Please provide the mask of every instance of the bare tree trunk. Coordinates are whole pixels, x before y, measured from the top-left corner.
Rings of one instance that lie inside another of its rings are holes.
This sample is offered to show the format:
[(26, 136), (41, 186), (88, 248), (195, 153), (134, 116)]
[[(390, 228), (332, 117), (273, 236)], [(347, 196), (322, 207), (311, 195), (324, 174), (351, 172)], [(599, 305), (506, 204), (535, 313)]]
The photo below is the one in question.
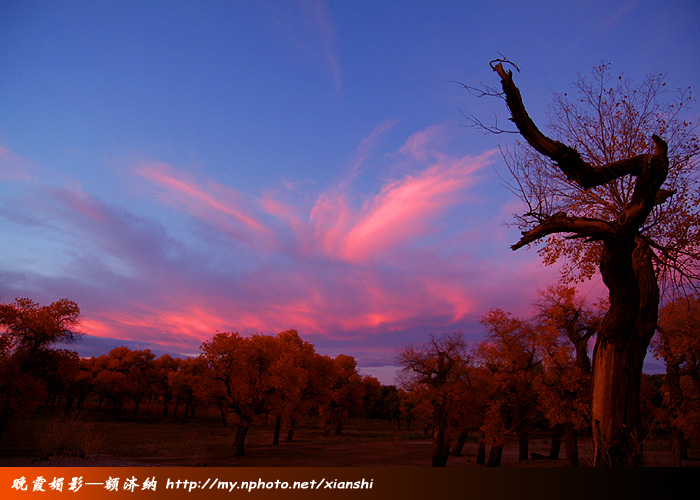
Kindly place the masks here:
[(434, 428), (433, 437), (432, 467), (442, 467), (446, 466), (449, 456), (450, 447), (445, 435), (445, 430), (444, 425), (438, 425)]
[(468, 437), (468, 430), (464, 430), (459, 433), (454, 442), (451, 452), (452, 455), (457, 457), (461, 456), (462, 451)]
[(671, 434), (672, 442), (672, 448), (671, 453), (672, 463), (671, 465), (675, 467), (681, 467), (682, 465), (683, 442), (683, 438), (682, 431), (678, 429), (674, 429)]
[(486, 465), (488, 467), (496, 467), (501, 465), (502, 454), (503, 450), (503, 445), (492, 445), (490, 450), (489, 457), (488, 461)]
[(647, 244), (638, 237), (621, 238), (606, 243), (601, 260), (601, 275), (610, 292), (610, 308), (605, 317), (594, 349), (592, 415), (595, 450), (595, 466), (641, 466), (643, 462), (642, 447), (642, 427), (639, 400), (643, 359), (655, 331), (658, 316), (659, 290), (651, 259), (651, 252)]
[(273, 442), (273, 446), (279, 445), (279, 439), (281, 427), (281, 423), (282, 419), (281, 415), (277, 415), (275, 419), (274, 429)]
[(245, 456), (245, 441), (249, 428), (249, 424), (241, 422), (238, 427), (236, 435), (235, 447), (235, 451), (234, 456)]
[(578, 438), (576, 429), (570, 424), (565, 427), (564, 433), (565, 435), (566, 461), (567, 467), (579, 467), (579, 461)]
[(522, 429), (518, 431), (519, 451), (519, 461), (523, 461), (529, 459), (529, 433), (526, 429)]
[(553, 428), (552, 434), (552, 440), (550, 449), (549, 460), (558, 460), (560, 452), (561, 446), (562, 426), (558, 425)]
[(480, 433), (477, 446), (477, 454), (476, 465), (484, 465), (486, 462), (486, 447), (484, 434)]
[(290, 421), (289, 428), (287, 434), (286, 440), (290, 442), (293, 441), (294, 430), (295, 430), (296, 419), (292, 418)]

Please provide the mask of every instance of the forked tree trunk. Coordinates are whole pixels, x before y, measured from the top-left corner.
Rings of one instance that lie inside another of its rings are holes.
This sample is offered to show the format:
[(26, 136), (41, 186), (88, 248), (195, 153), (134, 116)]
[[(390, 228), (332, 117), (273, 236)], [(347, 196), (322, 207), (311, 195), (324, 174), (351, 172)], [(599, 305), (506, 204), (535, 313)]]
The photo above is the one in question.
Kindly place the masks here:
[(648, 246), (641, 238), (619, 238), (606, 243), (601, 262), (601, 275), (610, 292), (610, 307), (603, 321), (594, 352), (592, 418), (595, 449), (594, 462), (596, 466), (639, 466), (643, 465), (642, 444), (643, 435), (639, 401), (643, 360), (655, 330), (658, 316), (659, 290), (651, 259), (651, 252)]

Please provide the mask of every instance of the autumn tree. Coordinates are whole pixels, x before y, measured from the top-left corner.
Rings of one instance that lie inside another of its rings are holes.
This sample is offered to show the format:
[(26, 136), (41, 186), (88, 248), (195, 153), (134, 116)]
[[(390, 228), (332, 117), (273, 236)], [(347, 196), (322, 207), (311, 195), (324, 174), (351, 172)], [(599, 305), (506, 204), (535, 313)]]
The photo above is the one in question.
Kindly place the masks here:
[(93, 380), (94, 391), (110, 401), (116, 419), (121, 419), (125, 403), (130, 400), (133, 404), (132, 418), (136, 419), (140, 405), (152, 389), (152, 384), (155, 372), (153, 364), (154, 355), (149, 349), (139, 350), (132, 350), (125, 346), (112, 349), (108, 354), (96, 358), (94, 368), (96, 374)]
[(81, 335), (78, 330), (80, 311), (76, 303), (67, 299), (61, 299), (44, 307), (28, 298), (17, 298), (14, 303), (0, 304), (0, 360), (4, 391), (7, 395), (0, 407), (0, 435), (4, 429), (12, 413), (19, 410), (27, 409), (36, 403), (36, 396), (42, 393), (46, 396), (47, 382), (57, 382), (56, 377), (49, 381), (47, 367), (58, 362), (58, 355), (52, 351), (56, 344), (77, 341)]
[(538, 311), (536, 340), (542, 362), (542, 376), (538, 378), (536, 386), (539, 396), (540, 407), (555, 430), (550, 459), (557, 459), (560, 430), (564, 435), (568, 466), (578, 466), (578, 433), (588, 429), (590, 418), (591, 378), (591, 364), (588, 348), (589, 341), (596, 334), (601, 319), (596, 310), (585, 304), (584, 300), (577, 295), (575, 288), (559, 284), (549, 287), (540, 294), (540, 298), (536, 305)]
[(534, 383), (540, 363), (535, 332), (531, 324), (499, 309), (489, 310), (480, 321), (487, 331), (485, 338), (474, 347), (475, 362), (489, 371), (491, 395), (487, 408), (483, 430), (491, 444), (491, 450), (488, 466), (500, 466), (503, 447), (508, 436), (512, 434), (518, 436), (520, 461), (527, 459), (529, 454), (529, 435), (537, 414), (537, 394), (534, 387)]
[(48, 352), (42, 368), (43, 378), (46, 384), (47, 396), (46, 406), (50, 405), (54, 406), (60, 397), (64, 397), (66, 409), (72, 406), (74, 398), (73, 388), (81, 370), (80, 358), (77, 352), (63, 349), (56, 349)]
[(362, 382), (365, 389), (363, 404), (364, 415), (371, 419), (382, 419), (390, 422), (396, 420), (398, 429), (401, 429), (400, 418), (400, 393), (396, 386), (381, 384), (379, 380), (374, 377), (367, 375), (362, 378)]
[(78, 409), (80, 410), (87, 396), (91, 394), (93, 390), (93, 381), (95, 373), (93, 369), (95, 357), (90, 358), (79, 358), (80, 366), (78, 372), (70, 385), (69, 396), (72, 400), (77, 399), (76, 404)]
[(432, 467), (444, 467), (448, 461), (451, 441), (455, 428), (452, 424), (463, 405), (463, 401), (469, 389), (467, 375), (468, 358), (463, 334), (453, 334), (440, 337), (432, 336), (426, 344), (418, 347), (412, 346), (406, 348), (399, 355), (399, 363), (402, 368), (402, 385), (406, 391), (416, 396), (417, 405), (424, 404), (429, 415), (433, 442)]
[(203, 357), (209, 370), (210, 380), (208, 392), (223, 398), (224, 410), (238, 419), (235, 456), (245, 456), (245, 440), (251, 426), (259, 419), (271, 410), (277, 393), (274, 376), (271, 376), (272, 368), (280, 356), (280, 344), (273, 337), (262, 335), (254, 335), (250, 337), (243, 337), (236, 333), (220, 333), (215, 335), (211, 341), (204, 342), (201, 347)]
[(46, 393), (44, 384), (38, 379), (23, 371), (20, 362), (13, 354), (10, 338), (3, 335), (0, 339), (0, 385), (1, 389), (0, 394), (0, 436), (4, 430), (12, 415), (21, 415), (36, 409), (45, 397)]
[(682, 114), (691, 98), (690, 91), (681, 91), (674, 100), (664, 99), (665, 84), (661, 75), (649, 76), (639, 87), (623, 77), (614, 79), (605, 63), (594, 70), (592, 78), (579, 78), (574, 95), (558, 95), (549, 111), (551, 138), (540, 131), (528, 114), (510, 71), (504, 68), (504, 59), (491, 63), (501, 79), (502, 92), (484, 91), (504, 97), (515, 127), (531, 149), (519, 148), (505, 157), (514, 179), (512, 187), (527, 207), (515, 217), (523, 232), (521, 240), (512, 246), (513, 250), (548, 238), (540, 251), (547, 264), (566, 257), (565, 269), (575, 278), (589, 277), (598, 269), (609, 291), (609, 305), (596, 340), (593, 368), (592, 418), (596, 465), (642, 465), (639, 395), (643, 361), (656, 327), (660, 294), (659, 284), (679, 283), (694, 284), (698, 276), (699, 196), (695, 179), (699, 146), (694, 124), (683, 120)]
[(178, 360), (178, 369), (168, 372), (168, 384), (170, 392), (175, 401), (175, 405), (173, 411), (173, 417), (177, 417), (178, 408), (180, 404), (184, 405), (183, 423), (188, 423), (197, 405), (203, 402), (199, 394), (199, 390), (205, 382), (206, 361), (201, 357)]
[(682, 460), (686, 454), (685, 446), (686, 440), (700, 436), (700, 335), (700, 296), (694, 295), (690, 297), (681, 297), (665, 305), (660, 312), (658, 335), (653, 347), (656, 356), (664, 360), (666, 367), (666, 375), (663, 386), (665, 394), (664, 401), (665, 420), (671, 431), (672, 441), (672, 460), (674, 466), (681, 466)]
[(180, 360), (174, 358), (168, 354), (165, 354), (153, 361), (152, 370), (152, 388), (155, 395), (162, 401), (163, 407), (163, 417), (168, 418), (169, 406), (173, 396), (173, 392), (169, 381), (171, 373), (177, 371), (181, 365)]
[(324, 355), (320, 360), (319, 373), (325, 382), (326, 388), (320, 398), (318, 407), (324, 434), (328, 436), (333, 427), (335, 434), (342, 434), (342, 428), (343, 422), (346, 418), (360, 414), (364, 396), (364, 388), (361, 377), (357, 372), (357, 363), (354, 357), (341, 354), (333, 358)]
[(273, 445), (278, 445), (280, 436), (282, 421), (286, 420), (288, 424), (287, 440), (292, 441), (295, 424), (306, 416), (317, 399), (319, 392), (318, 384), (323, 383), (316, 375), (315, 368), (316, 353), (313, 345), (309, 342), (302, 340), (297, 331), (292, 329), (278, 333), (275, 339), (279, 344), (279, 355), (270, 368), (270, 374), (275, 391), (271, 412), (274, 417), (274, 426)]
[(14, 348), (24, 350), (30, 356), (61, 342), (72, 342), (78, 340), (81, 335), (77, 329), (79, 325), (80, 310), (76, 303), (67, 299), (61, 299), (46, 306), (42, 306), (28, 298), (17, 298), (14, 303), (6, 304), (0, 304), (0, 326), (3, 330), (3, 335), (8, 336)]

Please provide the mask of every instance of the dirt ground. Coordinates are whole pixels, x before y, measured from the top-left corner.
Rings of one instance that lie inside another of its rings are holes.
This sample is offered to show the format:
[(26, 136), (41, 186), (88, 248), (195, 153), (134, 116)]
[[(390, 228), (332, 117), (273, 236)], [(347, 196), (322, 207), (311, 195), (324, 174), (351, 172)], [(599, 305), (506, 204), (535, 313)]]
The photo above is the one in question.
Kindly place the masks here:
[[(252, 428), (246, 441), (246, 457), (233, 457), (234, 426), (225, 427), (217, 419), (200, 420), (186, 424), (175, 422), (115, 422), (103, 415), (87, 420), (76, 421), (47, 416), (37, 416), (10, 422), (0, 445), (0, 466), (206, 466), (247, 467), (312, 467), (316, 466), (363, 467), (430, 466), (431, 442), (420, 430), (397, 430), (395, 424), (381, 421), (351, 420), (346, 423), (342, 435), (325, 436), (313, 421), (297, 428), (293, 442), (285, 441), (283, 432), (279, 445), (272, 446), (272, 429), (264, 425)], [(565, 452), (562, 446), (561, 460), (533, 459), (519, 462), (517, 443), (513, 441), (503, 449), (502, 467), (565, 467)], [(645, 465), (662, 467), (671, 465), (668, 443), (662, 436), (645, 443)], [(468, 440), (460, 457), (449, 457), (447, 467), (476, 466), (476, 441)], [(532, 437), (529, 452), (548, 456), (550, 445), (549, 437), (545, 433)], [(590, 438), (582, 438), (579, 443), (581, 467), (590, 466), (592, 455)], [(684, 462), (683, 466), (700, 466), (700, 448), (690, 448), (690, 459)], [(76, 458), (79, 448), (87, 452), (87, 458)], [(51, 458), (40, 459), (50, 449)]]

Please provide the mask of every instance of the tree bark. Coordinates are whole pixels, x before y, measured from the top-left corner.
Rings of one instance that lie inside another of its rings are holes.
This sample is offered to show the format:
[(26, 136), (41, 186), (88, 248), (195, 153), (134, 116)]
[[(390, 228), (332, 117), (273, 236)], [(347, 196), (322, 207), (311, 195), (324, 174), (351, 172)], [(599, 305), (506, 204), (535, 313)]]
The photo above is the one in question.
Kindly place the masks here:
[(454, 442), (451, 452), (452, 455), (457, 457), (461, 456), (462, 451), (468, 437), (468, 430), (464, 430), (459, 433)]
[(236, 435), (235, 447), (235, 451), (234, 456), (245, 456), (245, 441), (249, 428), (249, 424), (241, 422), (238, 427)]
[(672, 446), (671, 453), (672, 463), (671, 465), (675, 467), (682, 467), (683, 447), (683, 435), (682, 431), (678, 429), (674, 429), (671, 433)]
[(289, 428), (287, 433), (286, 440), (289, 442), (293, 441), (294, 429), (295, 429), (296, 419), (292, 418), (290, 421)]
[(578, 437), (576, 429), (571, 425), (566, 425), (564, 431), (566, 455), (566, 463), (567, 467), (579, 467), (579, 462)]
[(518, 431), (519, 453), (519, 461), (523, 461), (529, 459), (529, 431), (522, 429)]
[(433, 433), (433, 442), (432, 465), (434, 467), (442, 467), (446, 466), (449, 457), (450, 445), (449, 441), (446, 439), (444, 423), (439, 422), (434, 426)]
[(558, 425), (553, 428), (552, 434), (552, 440), (550, 449), (549, 460), (558, 460), (560, 452), (561, 446), (562, 426)]
[(486, 446), (485, 439), (483, 433), (481, 433), (478, 440), (477, 449), (477, 454), (476, 465), (484, 465), (486, 462)]
[(596, 466), (641, 466), (643, 462), (641, 417), (639, 400), (643, 360), (655, 331), (658, 316), (659, 290), (651, 259), (651, 250), (641, 237), (618, 238), (611, 242), (606, 242), (601, 261), (601, 275), (610, 292), (610, 307), (604, 318), (594, 351), (592, 416), (595, 451), (594, 462)]
[(275, 446), (279, 445), (279, 440), (281, 427), (281, 423), (282, 419), (281, 415), (277, 415), (275, 418), (274, 430), (273, 441), (273, 446)]
[(501, 465), (502, 454), (503, 450), (503, 445), (492, 445), (490, 450), (489, 457), (488, 461), (486, 465), (488, 467), (496, 467)]

